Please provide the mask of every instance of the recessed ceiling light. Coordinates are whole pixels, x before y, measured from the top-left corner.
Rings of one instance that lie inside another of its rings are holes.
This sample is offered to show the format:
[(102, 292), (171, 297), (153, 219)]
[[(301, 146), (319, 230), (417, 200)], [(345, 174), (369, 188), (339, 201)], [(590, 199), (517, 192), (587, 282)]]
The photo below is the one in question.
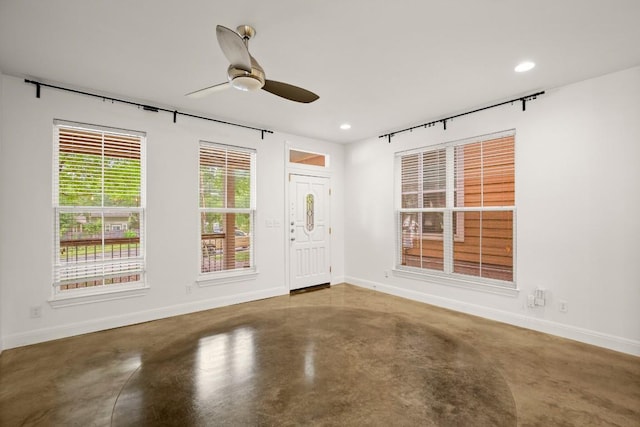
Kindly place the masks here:
[(344, 123), (340, 125), (340, 129), (345, 130), (347, 130), (351, 128), (351, 125), (348, 123)]
[(525, 72), (530, 70), (534, 68), (536, 64), (530, 61), (526, 61), (521, 63), (520, 63), (516, 66), (514, 70), (517, 72)]

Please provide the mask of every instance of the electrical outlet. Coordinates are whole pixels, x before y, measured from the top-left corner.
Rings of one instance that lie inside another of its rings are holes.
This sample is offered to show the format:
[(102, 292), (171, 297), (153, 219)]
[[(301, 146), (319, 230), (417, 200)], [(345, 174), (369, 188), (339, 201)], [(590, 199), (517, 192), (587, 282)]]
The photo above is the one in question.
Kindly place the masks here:
[(186, 294), (191, 294), (192, 292), (192, 286), (191, 284), (187, 284), (185, 288), (186, 292)]
[(42, 307), (40, 306), (33, 306), (31, 307), (30, 308), (30, 318), (41, 318), (42, 314)]
[(534, 292), (534, 302), (535, 306), (545, 306), (546, 302), (546, 291), (545, 289), (537, 288)]
[(559, 302), (559, 311), (563, 313), (567, 313), (568, 311), (568, 304), (566, 301), (562, 300), (560, 301)]
[(532, 308), (535, 307), (535, 296), (533, 295), (528, 295), (527, 298), (527, 303), (528, 307)]
[(390, 271), (386, 270), (384, 272), (384, 277), (387, 278), (389, 277), (389, 272)]

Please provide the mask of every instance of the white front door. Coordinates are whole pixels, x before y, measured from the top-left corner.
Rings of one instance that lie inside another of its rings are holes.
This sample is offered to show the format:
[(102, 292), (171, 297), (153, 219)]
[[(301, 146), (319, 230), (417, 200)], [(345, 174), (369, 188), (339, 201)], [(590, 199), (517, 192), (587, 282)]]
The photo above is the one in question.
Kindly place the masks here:
[(298, 289), (321, 284), (330, 283), (331, 278), (330, 265), (330, 216), (329, 199), (330, 193), (329, 178), (290, 174), (289, 207), (289, 222), (288, 226), (290, 251), (290, 290)]

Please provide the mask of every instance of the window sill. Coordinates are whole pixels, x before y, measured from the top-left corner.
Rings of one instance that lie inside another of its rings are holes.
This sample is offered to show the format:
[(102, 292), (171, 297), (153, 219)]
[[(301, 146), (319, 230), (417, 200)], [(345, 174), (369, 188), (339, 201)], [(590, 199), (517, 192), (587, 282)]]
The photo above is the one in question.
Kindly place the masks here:
[[(59, 308), (71, 306), (89, 304), (99, 302), (144, 296), (148, 293), (149, 287), (145, 283), (141, 283), (136, 286), (119, 287), (115, 289), (104, 289), (100, 291), (72, 290), (64, 291), (52, 297), (48, 302), (52, 308)], [(115, 285), (107, 285), (111, 287)]]
[(212, 273), (201, 274), (196, 281), (197, 286), (201, 287), (205, 287), (250, 280), (254, 280), (258, 277), (258, 272), (256, 268), (249, 269), (238, 271), (224, 271)]
[(429, 280), (437, 284), (448, 286), (452, 286), (482, 292), (513, 297), (517, 297), (520, 291), (514, 283), (462, 275), (441, 273), (434, 271), (428, 271), (409, 268), (395, 267), (392, 271), (394, 276), (423, 281)]

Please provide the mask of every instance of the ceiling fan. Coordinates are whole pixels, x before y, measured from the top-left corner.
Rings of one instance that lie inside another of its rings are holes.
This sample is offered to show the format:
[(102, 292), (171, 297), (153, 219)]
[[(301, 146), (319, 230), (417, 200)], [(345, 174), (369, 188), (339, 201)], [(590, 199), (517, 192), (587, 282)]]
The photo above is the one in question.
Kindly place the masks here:
[(215, 30), (220, 47), (230, 64), (227, 70), (228, 82), (218, 84), (189, 93), (185, 96), (199, 98), (224, 89), (231, 87), (244, 91), (254, 91), (262, 89), (273, 94), (289, 100), (304, 103), (309, 103), (319, 99), (318, 95), (305, 89), (285, 83), (267, 79), (263, 69), (248, 51), (248, 42), (256, 33), (255, 29), (248, 25), (237, 26), (237, 32), (218, 24)]

